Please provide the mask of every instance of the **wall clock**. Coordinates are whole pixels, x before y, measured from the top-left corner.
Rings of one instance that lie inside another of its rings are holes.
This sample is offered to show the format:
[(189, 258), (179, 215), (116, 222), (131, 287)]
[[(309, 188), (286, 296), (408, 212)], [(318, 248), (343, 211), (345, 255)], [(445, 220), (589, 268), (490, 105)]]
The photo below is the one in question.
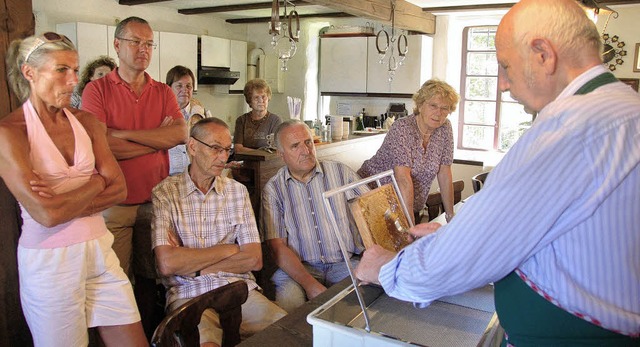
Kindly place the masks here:
[(627, 56), (627, 51), (624, 49), (625, 45), (625, 41), (621, 41), (617, 35), (611, 36), (607, 33), (603, 33), (602, 37), (603, 41), (603, 51), (602, 55), (604, 64), (607, 65), (610, 71), (615, 71), (617, 65), (623, 65), (623, 57)]

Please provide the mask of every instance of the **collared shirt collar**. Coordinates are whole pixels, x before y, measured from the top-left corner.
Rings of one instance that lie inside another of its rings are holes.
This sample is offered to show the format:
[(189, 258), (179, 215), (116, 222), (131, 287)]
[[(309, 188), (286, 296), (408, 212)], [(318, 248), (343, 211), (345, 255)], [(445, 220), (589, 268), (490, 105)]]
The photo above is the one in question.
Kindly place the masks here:
[[(187, 167), (183, 173), (181, 173), (183, 181), (182, 188), (180, 191), (180, 197), (183, 199), (194, 193), (198, 192), (202, 193), (193, 181), (189, 174), (189, 167)], [(224, 195), (224, 183), (225, 177), (221, 176), (217, 176), (214, 181), (212, 185), (205, 195), (212, 191), (220, 195)]]
[[(314, 170), (314, 174), (313, 172), (311, 179), (308, 181), (311, 181), (315, 176), (319, 174), (323, 175), (324, 173), (320, 164), (319, 161), (316, 160), (316, 164)], [(290, 172), (288, 168), (285, 171), (284, 175), (285, 181), (293, 180), (298, 181), (298, 180), (293, 177)]]
[(589, 69), (578, 76), (565, 87), (561, 93), (557, 96), (555, 100), (548, 104), (538, 113), (538, 117), (536, 118), (536, 122), (538, 122), (543, 118), (545, 118), (546, 112), (544, 112), (549, 106), (553, 104), (557, 101), (569, 97), (573, 95), (584, 85), (592, 79), (596, 77), (601, 74), (609, 71), (602, 65), (598, 65)]
[[(128, 87), (129, 86), (127, 82), (122, 79), (118, 73), (118, 68), (116, 68), (104, 77), (109, 79), (108, 80), (115, 84), (120, 84), (124, 85)], [(144, 73), (145, 79), (145, 83), (144, 88), (146, 88), (151, 85), (154, 81), (150, 75), (145, 71)]]
[(573, 95), (584, 85), (592, 79), (600, 75), (600, 74), (610, 71), (603, 66), (602, 64), (595, 66), (584, 72), (573, 80), (558, 96), (556, 99), (557, 100)]

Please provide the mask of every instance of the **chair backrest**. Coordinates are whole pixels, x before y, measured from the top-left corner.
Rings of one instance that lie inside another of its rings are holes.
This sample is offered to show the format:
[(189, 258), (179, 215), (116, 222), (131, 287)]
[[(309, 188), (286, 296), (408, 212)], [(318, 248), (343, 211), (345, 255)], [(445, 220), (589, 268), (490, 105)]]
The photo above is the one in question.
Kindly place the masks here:
[(198, 327), (204, 309), (212, 308), (219, 314), (220, 322), (223, 332), (222, 347), (234, 346), (240, 343), (240, 335), (239, 330), (242, 319), (241, 305), (248, 299), (248, 287), (244, 281), (237, 281), (215, 289), (190, 300), (168, 314), (158, 326), (153, 336), (151, 345), (157, 347), (192, 347), (200, 346)]
[[(429, 217), (429, 221), (435, 218), (439, 215), (444, 212), (444, 207), (441, 195), (439, 191), (434, 193), (430, 193), (427, 198), (426, 205)], [(462, 200), (462, 192), (464, 189), (464, 180), (453, 181), (454, 199), (454, 205)]]
[(489, 173), (490, 172), (483, 172), (472, 177), (471, 179), (474, 192), (475, 193), (477, 193), (482, 187)]

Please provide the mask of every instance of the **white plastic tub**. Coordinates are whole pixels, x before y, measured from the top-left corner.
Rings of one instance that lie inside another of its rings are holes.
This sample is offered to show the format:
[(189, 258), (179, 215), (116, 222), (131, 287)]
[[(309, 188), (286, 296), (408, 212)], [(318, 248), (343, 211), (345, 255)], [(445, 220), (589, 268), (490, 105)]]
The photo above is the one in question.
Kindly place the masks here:
[(365, 322), (352, 284), (326, 303), (309, 314), (306, 319), (313, 327), (313, 345), (317, 347), (324, 346), (357, 347), (404, 346), (414, 345), (435, 347), (468, 346), (487, 346), (495, 336), (499, 326), (494, 312), (493, 295), (493, 288), (488, 286), (456, 296), (444, 298), (433, 303), (428, 308), (415, 308), (412, 304), (391, 298), (385, 294), (381, 288), (369, 286), (361, 287), (370, 322), (371, 332), (365, 330)]

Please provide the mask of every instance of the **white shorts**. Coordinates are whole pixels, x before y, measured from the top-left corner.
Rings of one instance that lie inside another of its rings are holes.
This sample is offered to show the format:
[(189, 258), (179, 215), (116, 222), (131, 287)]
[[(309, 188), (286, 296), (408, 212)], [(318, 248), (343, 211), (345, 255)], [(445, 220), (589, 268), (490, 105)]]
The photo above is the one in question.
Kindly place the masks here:
[(31, 249), (18, 246), (18, 258), (21, 302), (23, 311), (36, 346), (86, 346), (88, 342), (87, 327), (122, 325), (134, 323), (140, 320), (131, 285), (111, 247), (114, 235), (107, 231), (103, 237), (65, 247), (50, 249)]

